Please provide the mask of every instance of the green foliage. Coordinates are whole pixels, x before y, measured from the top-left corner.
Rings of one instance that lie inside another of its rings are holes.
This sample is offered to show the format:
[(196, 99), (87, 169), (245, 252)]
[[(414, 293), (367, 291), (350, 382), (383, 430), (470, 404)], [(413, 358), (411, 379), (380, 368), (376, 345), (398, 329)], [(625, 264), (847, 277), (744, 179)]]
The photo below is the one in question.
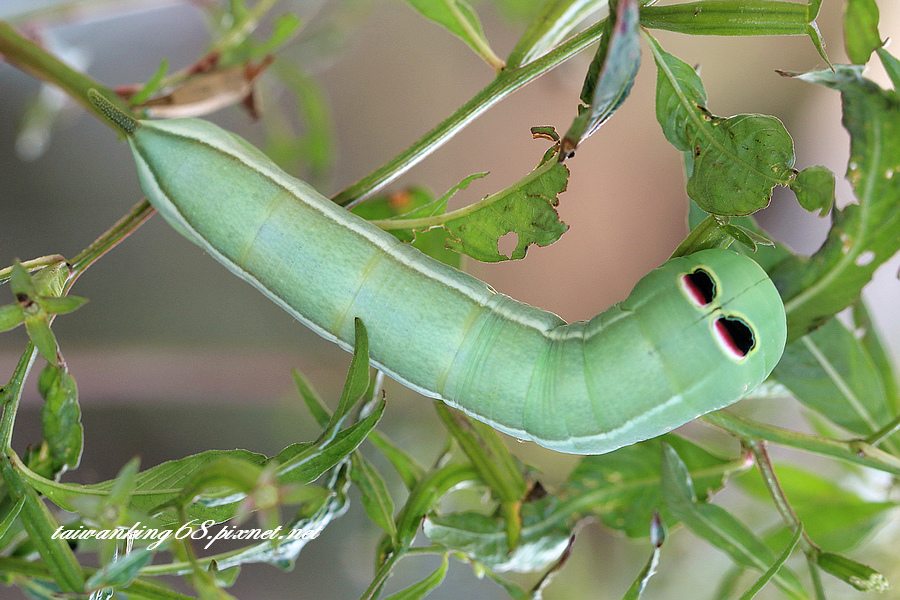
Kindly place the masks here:
[(799, 76), (803, 80), (837, 89), (841, 94), (844, 125), (851, 137), (850, 158), (846, 175), (853, 187), (858, 202), (835, 211), (827, 240), (812, 257), (791, 256), (770, 272), (785, 301), (790, 339), (795, 339), (822, 325), (832, 316), (854, 302), (876, 269), (900, 249), (900, 237), (896, 234), (900, 221), (900, 178), (895, 177), (900, 149), (900, 99), (894, 91), (883, 90), (862, 76), (861, 67), (837, 65), (834, 71), (818, 71)]
[[(700, 74), (644, 32), (657, 68), (656, 119), (668, 141), (684, 155), (693, 229), (674, 254), (728, 246), (753, 256), (776, 281), (786, 306), (790, 341), (770, 383), (755, 395), (799, 405), (817, 435), (769, 425), (769, 419), (717, 413), (706, 420), (739, 440), (742, 450), (704, 438), (710, 450), (678, 432), (602, 455), (582, 457), (553, 487), (494, 430), (440, 403), (435, 406), (448, 435), (444, 451), (430, 466), (376, 429), (385, 408), (379, 377), (370, 373), (366, 324), (356, 321), (354, 354), (341, 397), (324, 403), (300, 372), (293, 373), (299, 396), (322, 431), (314, 441), (293, 443), (272, 456), (245, 449), (209, 450), (140, 470), (137, 458), (126, 463), (114, 479), (78, 484), (84, 438), (77, 386), (50, 327), (54, 316), (76, 310), (85, 300), (68, 295), (73, 281), (150, 216), (149, 206), (141, 204), (73, 260), (48, 256), (0, 270), (11, 294), (0, 308), (0, 332), (24, 325), (30, 342), (0, 395), (0, 575), (32, 598), (121, 597), (149, 600), (224, 599), (244, 564), (262, 563), (289, 570), (310, 541), (349, 510), (353, 497), (383, 537), (371, 550), (375, 570), (362, 598), (419, 599), (444, 583), (451, 557), (493, 580), (513, 598), (540, 598), (553, 576), (570, 577), (565, 567), (581, 524), (594, 520), (650, 552), (645, 565), (634, 564), (627, 599), (652, 596), (655, 571), (671, 569), (671, 538), (695, 537), (726, 555), (735, 567), (722, 578), (719, 597), (825, 598), (822, 572), (850, 591), (880, 591), (888, 585), (880, 570), (844, 554), (861, 552), (897, 510), (893, 481), (882, 488), (854, 463), (896, 478), (900, 473), (900, 390), (890, 357), (859, 297), (875, 270), (900, 250), (900, 62), (882, 46), (876, 0), (847, 0), (844, 18), (845, 51), (853, 63), (795, 77), (839, 92), (851, 147), (847, 174), (857, 201), (836, 206), (834, 173), (818, 165), (795, 170), (793, 141), (777, 117), (753, 114), (719, 117), (710, 112)], [(578, 28), (609, 4), (598, 0), (496, 1), (502, 10), (528, 19), (505, 64), (493, 51), (473, 5), (461, 0), (408, 0), (414, 10), (461, 39), (492, 68), (493, 82), (409, 149), (336, 197), (355, 212), (438, 259), (458, 267), (464, 254), (485, 262), (523, 258), (530, 244), (552, 244), (567, 230), (555, 210), (570, 173), (560, 162), (624, 104), (639, 68), (638, 31), (654, 28), (694, 35), (807, 35), (827, 62), (816, 22), (821, 1), (715, 0), (675, 3), (616, 0), (607, 19)], [(297, 101), (291, 110), (263, 104), (268, 153), (286, 168), (326, 177), (334, 148), (331, 106), (313, 74), (352, 38), (362, 2), (343, 1), (317, 19), (273, 12), (273, 0), (203, 4), (214, 35), (209, 47), (190, 68), (170, 73), (167, 57), (152, 57), (159, 69), (128, 98), (133, 107), (178, 87), (278, 56), (265, 78), (239, 80), (247, 105), (260, 90), (287, 90)], [(536, 168), (509, 187), (448, 213), (448, 199), (484, 174), (469, 175), (439, 198), (415, 183), (399, 193), (380, 190), (503, 97), (599, 41), (564, 141), (549, 127), (534, 133), (555, 143)], [(833, 219), (827, 241), (809, 258), (771, 242), (749, 214), (767, 205), (775, 186), (790, 187), (803, 209)], [(0, 51), (8, 62), (59, 87), (96, 113), (87, 90), (95, 89), (119, 111), (127, 108), (114, 94), (0, 23)], [(20, 458), (10, 443), (22, 394), (38, 354), (48, 362), (35, 379), (43, 401), (40, 438)], [(209, 539), (179, 539), (176, 532), (221, 534), (246, 530), (292, 532), (289, 538), (243, 540), (230, 551), (208, 555)], [(399, 561), (424, 555), (439, 557), (415, 583), (390, 594), (385, 585)], [(895, 89), (886, 91), (864, 77), (862, 67), (876, 53)], [(802, 452), (797, 462), (771, 465), (766, 442)], [(129, 544), (102, 531), (136, 531), (149, 526), (156, 533)], [(746, 504), (714, 503), (718, 491), (735, 484)], [(183, 575), (194, 597), (174, 591), (159, 575)], [(515, 250), (505, 257), (497, 245), (510, 232), (518, 237)], [(478, 502), (455, 502), (464, 488), (478, 492)], [(507, 572), (537, 573), (537, 580), (507, 579)], [(849, 306), (852, 329), (834, 316)], [(839, 461), (809, 464), (809, 453)], [(635, 165), (638, 178), (653, 165)], [(236, 90), (217, 89), (213, 101)]]
[(622, 104), (629, 94), (640, 65), (640, 57), (638, 23), (638, 0), (619, 0), (617, 4), (610, 4), (610, 15), (607, 19), (605, 31), (585, 79), (580, 98), (584, 104), (578, 107), (578, 114), (563, 139), (561, 146), (561, 158), (570, 158), (580, 143), (595, 132)]
[(686, 155), (686, 161), (689, 165), (688, 194), (703, 210), (716, 215), (746, 215), (768, 206), (774, 185), (788, 185), (795, 175), (793, 170), (794, 156), (792, 139), (777, 118), (764, 115), (747, 114), (724, 118), (713, 115), (706, 107), (706, 94), (698, 75), (689, 65), (664, 51), (656, 41), (648, 36), (658, 69), (657, 92), (657, 118), (668, 140)]

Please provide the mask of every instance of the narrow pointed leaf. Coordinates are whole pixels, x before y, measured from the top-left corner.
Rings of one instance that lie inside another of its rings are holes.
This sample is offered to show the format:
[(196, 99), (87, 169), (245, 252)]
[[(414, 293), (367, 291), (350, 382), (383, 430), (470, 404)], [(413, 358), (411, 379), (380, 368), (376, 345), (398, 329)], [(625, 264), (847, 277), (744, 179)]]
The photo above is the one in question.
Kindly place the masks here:
[(44, 358), (51, 364), (56, 364), (58, 359), (58, 346), (54, 335), (46, 318), (41, 317), (37, 318), (26, 318), (25, 322), (26, 330), (32, 342)]
[(104, 566), (93, 574), (86, 583), (86, 587), (93, 589), (110, 586), (120, 587), (130, 584), (138, 575), (140, 570), (152, 561), (154, 552), (145, 548), (138, 548), (123, 555), (116, 560)]
[(882, 47), (877, 49), (876, 51), (891, 81), (893, 87), (895, 91), (900, 90), (900, 62)]
[(496, 69), (502, 68), (505, 64), (492, 50), (485, 36), (478, 16), (469, 4), (463, 0), (406, 0), (410, 5), (425, 17), (439, 24), (468, 44), (483, 60)]
[(370, 519), (387, 533), (395, 541), (397, 533), (394, 518), (394, 504), (383, 478), (367, 459), (357, 452), (352, 455), (350, 477), (360, 491), (362, 503)]
[(588, 71), (581, 95), (584, 106), (579, 106), (579, 112), (563, 139), (560, 156), (567, 159), (581, 142), (594, 133), (622, 104), (629, 94), (640, 65), (640, 39), (638, 27), (638, 0), (616, 0), (617, 4), (610, 4), (611, 9), (601, 43)]
[[(668, 445), (663, 445), (662, 483), (667, 511), (684, 524), (696, 535), (726, 553), (737, 565), (765, 572), (777, 559), (764, 543), (749, 529), (729, 513), (717, 505), (696, 502), (689, 472), (673, 448)], [(773, 580), (787, 597), (798, 600), (808, 598), (800, 582), (794, 573), (786, 569), (778, 571)]]
[(551, 0), (546, 2), (519, 40), (507, 59), (507, 68), (512, 69), (525, 65), (545, 54), (563, 40), (576, 26), (593, 13), (600, 9), (606, 2), (599, 0)]
[(77, 309), (89, 300), (84, 298), (73, 296), (66, 296), (64, 297), (43, 297), (38, 301), (46, 313), (51, 314), (63, 314), (71, 312)]
[(756, 595), (768, 582), (772, 580), (778, 571), (791, 555), (799, 543), (803, 533), (803, 529), (798, 526), (791, 540), (777, 559), (760, 577), (751, 588), (741, 595), (740, 600), (752, 600)]
[(864, 437), (878, 430), (894, 417), (894, 399), (887, 397), (880, 373), (862, 343), (836, 319), (832, 319), (819, 329), (787, 345), (781, 361), (772, 376), (791, 391), (798, 400), (836, 424)]
[(38, 294), (31, 276), (23, 265), (17, 259), (13, 264), (10, 279), (10, 289), (17, 298), (24, 296), (32, 298), (36, 298)]
[(20, 306), (17, 303), (0, 306), (0, 332), (4, 332), (12, 329), (18, 326), (24, 322), (25, 316)]
[(382, 452), (395, 468), (408, 489), (414, 488), (424, 475), (426, 470), (411, 456), (404, 451), (377, 430), (373, 430), (367, 439), (375, 447)]
[[(647, 525), (653, 517), (654, 511), (663, 509), (664, 504), (660, 488), (662, 445), (664, 441), (675, 447), (687, 464), (701, 499), (705, 499), (711, 491), (720, 490), (729, 474), (749, 468), (744, 461), (727, 460), (716, 456), (688, 441), (673, 435), (667, 435), (660, 438), (640, 443), (603, 455), (584, 457), (571, 473), (560, 495), (564, 498), (577, 498), (581, 516), (596, 515), (609, 527), (623, 532), (630, 537), (647, 537)], [(666, 520), (671, 527), (676, 523)]]
[(37, 551), (57, 585), (64, 592), (81, 593), (84, 589), (84, 573), (67, 541), (53, 536), (58, 527), (58, 523), (53, 517), (37, 490), (30, 486), (11, 462), (9, 457), (0, 457), (0, 472), (8, 492), (17, 503), (21, 501), (19, 517), (31, 543)]
[(442, 555), (442, 562), (438, 569), (433, 572), (423, 580), (387, 597), (386, 600), (421, 600), (442, 583), (446, 575), (448, 568), (448, 554)]

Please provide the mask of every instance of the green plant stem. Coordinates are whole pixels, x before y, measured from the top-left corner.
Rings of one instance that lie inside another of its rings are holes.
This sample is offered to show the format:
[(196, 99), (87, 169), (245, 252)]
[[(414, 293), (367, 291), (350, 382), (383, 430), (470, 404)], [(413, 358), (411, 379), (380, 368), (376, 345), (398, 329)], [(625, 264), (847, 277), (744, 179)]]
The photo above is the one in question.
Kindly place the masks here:
[(145, 197), (108, 230), (72, 259), (71, 264), (72, 274), (69, 281), (69, 288), (76, 278), (101, 257), (125, 239), (154, 214), (155, 210)]
[[(127, 214), (72, 260), (70, 274), (63, 289), (62, 295), (68, 293), (77, 278), (99, 258), (117, 245), (148, 219), (155, 211), (145, 198), (136, 205)], [(3, 406), (3, 413), (0, 419), (0, 446), (8, 455), (12, 455), (11, 441), (14, 422), (21, 397), (22, 386), (36, 358), (37, 352), (33, 344), (29, 342), (8, 384), (0, 389), (0, 402)]]
[(815, 435), (801, 433), (771, 425), (760, 423), (734, 415), (726, 411), (718, 411), (702, 417), (705, 421), (718, 427), (747, 442), (766, 440), (780, 445), (827, 456), (879, 470), (895, 475), (900, 476), (900, 459), (860, 440), (841, 441)]
[[(803, 529), (802, 523), (793, 510), (779, 482), (767, 450), (765, 441), (756, 440), (750, 441), (747, 445), (754, 459), (756, 465), (771, 496), (776, 507), (789, 529), (796, 534), (797, 529)], [(820, 551), (818, 547), (808, 536), (804, 531), (801, 538), (801, 544), (806, 554), (814, 556)]]
[(29, 340), (9, 382), (4, 386), (0, 388), (0, 401), (3, 405), (3, 412), (0, 418), (0, 448), (5, 455), (9, 456), (13, 454), (11, 443), (13, 428), (21, 397), (23, 384), (38, 354), (34, 345)]
[(351, 206), (365, 199), (407, 171), (442, 145), (471, 122), (505, 97), (578, 53), (600, 39), (605, 25), (605, 18), (571, 38), (540, 58), (521, 67), (500, 72), (496, 78), (454, 113), (393, 159), (369, 175), (335, 195), (332, 200), (341, 206)]
[(885, 426), (869, 436), (863, 439), (863, 442), (876, 447), (898, 431), (900, 431), (900, 416), (897, 416)]
[(64, 63), (41, 47), (23, 36), (8, 23), (0, 20), (0, 53), (12, 64), (41, 80), (59, 87), (93, 114), (102, 122), (117, 130), (116, 126), (103, 116), (89, 99), (88, 92), (92, 88), (97, 90), (127, 114), (131, 110), (110, 89)]

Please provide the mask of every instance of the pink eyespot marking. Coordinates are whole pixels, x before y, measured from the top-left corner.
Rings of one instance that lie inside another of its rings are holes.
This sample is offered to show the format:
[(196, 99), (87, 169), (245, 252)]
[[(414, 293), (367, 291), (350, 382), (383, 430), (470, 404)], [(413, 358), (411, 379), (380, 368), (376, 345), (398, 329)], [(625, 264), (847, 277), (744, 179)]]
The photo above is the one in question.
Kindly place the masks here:
[(710, 304), (714, 300), (716, 293), (716, 285), (715, 281), (709, 273), (702, 268), (698, 268), (692, 272), (681, 276), (681, 285), (683, 290), (690, 300), (699, 307), (704, 307)]
[(735, 360), (741, 361), (752, 351), (756, 344), (753, 331), (742, 319), (735, 317), (718, 317), (715, 321), (713, 329), (718, 343), (728, 356)]

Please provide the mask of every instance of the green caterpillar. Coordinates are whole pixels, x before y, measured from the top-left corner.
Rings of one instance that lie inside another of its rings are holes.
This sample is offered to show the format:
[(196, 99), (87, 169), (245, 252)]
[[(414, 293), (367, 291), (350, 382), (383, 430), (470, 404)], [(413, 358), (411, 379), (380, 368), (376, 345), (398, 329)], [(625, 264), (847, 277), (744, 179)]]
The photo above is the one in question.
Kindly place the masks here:
[(128, 136), (144, 192), (167, 221), (237, 275), (244, 278), (315, 332), (352, 350), (355, 317), (361, 318), (369, 331), (371, 363), (406, 386), (442, 401), (508, 434), (564, 453), (599, 454), (665, 433), (701, 415), (734, 403), (761, 383), (780, 359), (786, 339), (785, 313), (778, 292), (763, 270), (751, 259), (728, 250), (708, 250), (669, 261), (640, 280), (627, 299), (589, 320), (567, 324), (555, 315), (511, 299), (473, 277), (430, 258), (328, 200), (305, 183), (289, 176), (245, 141), (203, 120), (135, 121), (95, 94), (94, 101)]

